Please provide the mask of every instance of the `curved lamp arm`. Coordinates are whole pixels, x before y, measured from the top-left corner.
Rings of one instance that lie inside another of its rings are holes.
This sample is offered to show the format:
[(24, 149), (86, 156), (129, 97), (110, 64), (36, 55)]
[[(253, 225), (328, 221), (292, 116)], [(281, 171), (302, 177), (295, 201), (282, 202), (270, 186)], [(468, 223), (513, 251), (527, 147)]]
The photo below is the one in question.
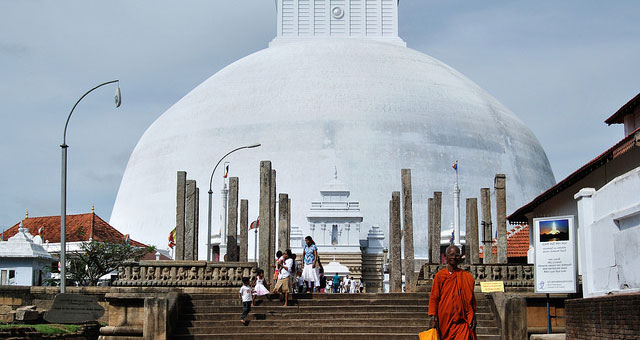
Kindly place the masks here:
[(226, 154), (218, 161), (213, 170), (210, 177), (209, 190), (209, 194), (213, 193), (212, 192), (212, 180), (216, 169), (221, 162), (230, 154), (234, 152), (242, 149), (255, 148), (261, 146), (260, 142), (259, 144), (254, 144), (252, 145), (239, 147), (235, 149), (232, 150)]
[[(114, 81), (109, 81), (96, 86), (88, 91), (81, 97), (80, 97), (71, 110), (66, 121), (64, 130), (62, 147), (66, 147), (66, 134), (69, 121), (74, 110), (81, 100), (91, 92), (102, 86), (117, 82), (119, 85), (119, 80), (112, 80)], [(120, 90), (118, 85), (118, 87), (116, 90), (116, 96), (115, 98), (116, 102), (116, 107), (119, 107), (121, 102)]]

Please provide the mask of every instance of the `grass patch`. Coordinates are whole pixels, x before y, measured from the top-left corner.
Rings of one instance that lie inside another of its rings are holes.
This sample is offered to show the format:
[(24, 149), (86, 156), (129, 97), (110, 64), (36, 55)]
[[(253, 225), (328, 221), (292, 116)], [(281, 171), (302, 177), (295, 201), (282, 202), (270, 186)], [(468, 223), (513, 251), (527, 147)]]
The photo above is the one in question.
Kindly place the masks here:
[(31, 328), (35, 329), (39, 333), (47, 335), (64, 334), (75, 333), (83, 327), (80, 325), (74, 325), (52, 324), (0, 324), (0, 330), (5, 329), (27, 328)]

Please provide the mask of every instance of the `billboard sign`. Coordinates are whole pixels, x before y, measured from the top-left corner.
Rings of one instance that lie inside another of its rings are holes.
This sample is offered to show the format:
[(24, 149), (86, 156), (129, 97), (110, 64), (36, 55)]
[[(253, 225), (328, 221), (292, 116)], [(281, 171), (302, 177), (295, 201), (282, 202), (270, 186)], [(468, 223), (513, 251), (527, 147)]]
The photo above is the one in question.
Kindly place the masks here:
[(534, 239), (535, 259), (535, 293), (577, 293), (577, 256), (576, 251), (577, 235), (575, 231), (574, 216), (560, 216), (558, 217), (535, 218), (533, 222), (534, 226), (534, 231), (533, 235)]

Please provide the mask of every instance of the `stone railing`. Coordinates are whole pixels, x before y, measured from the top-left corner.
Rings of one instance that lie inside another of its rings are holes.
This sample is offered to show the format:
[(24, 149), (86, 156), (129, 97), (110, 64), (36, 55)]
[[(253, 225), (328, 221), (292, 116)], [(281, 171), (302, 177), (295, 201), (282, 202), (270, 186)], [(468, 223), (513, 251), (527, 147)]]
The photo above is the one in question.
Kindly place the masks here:
[[(527, 264), (478, 264), (476, 265), (460, 265), (461, 268), (469, 272), (474, 278), (476, 283), (488, 281), (503, 281), (506, 287), (534, 287), (534, 270), (533, 265)], [(438, 271), (445, 268), (447, 265), (431, 264), (424, 264), (420, 271), (418, 284), (430, 284)]]
[(248, 277), (253, 280), (257, 274), (257, 264), (253, 262), (220, 262), (212, 263), (204, 261), (142, 261), (138, 262), (125, 263), (118, 268), (118, 278), (112, 285), (117, 286), (146, 287), (156, 286), (161, 287), (238, 287), (242, 286), (242, 277)]

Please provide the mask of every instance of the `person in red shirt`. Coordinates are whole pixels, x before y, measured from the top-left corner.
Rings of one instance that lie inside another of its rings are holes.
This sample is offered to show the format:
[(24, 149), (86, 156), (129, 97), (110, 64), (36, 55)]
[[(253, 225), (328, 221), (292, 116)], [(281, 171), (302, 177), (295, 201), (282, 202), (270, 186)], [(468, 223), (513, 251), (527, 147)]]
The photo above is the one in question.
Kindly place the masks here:
[(428, 313), (431, 317), (430, 322), (430, 328), (437, 328), (441, 340), (477, 340), (475, 329), (476, 325), (475, 315), (477, 308), (477, 303), (474, 294), (475, 283), (471, 274), (459, 268), (458, 264), (460, 260), (460, 249), (454, 245), (450, 245), (445, 252), (448, 267), (441, 270), (435, 275), (429, 301)]

